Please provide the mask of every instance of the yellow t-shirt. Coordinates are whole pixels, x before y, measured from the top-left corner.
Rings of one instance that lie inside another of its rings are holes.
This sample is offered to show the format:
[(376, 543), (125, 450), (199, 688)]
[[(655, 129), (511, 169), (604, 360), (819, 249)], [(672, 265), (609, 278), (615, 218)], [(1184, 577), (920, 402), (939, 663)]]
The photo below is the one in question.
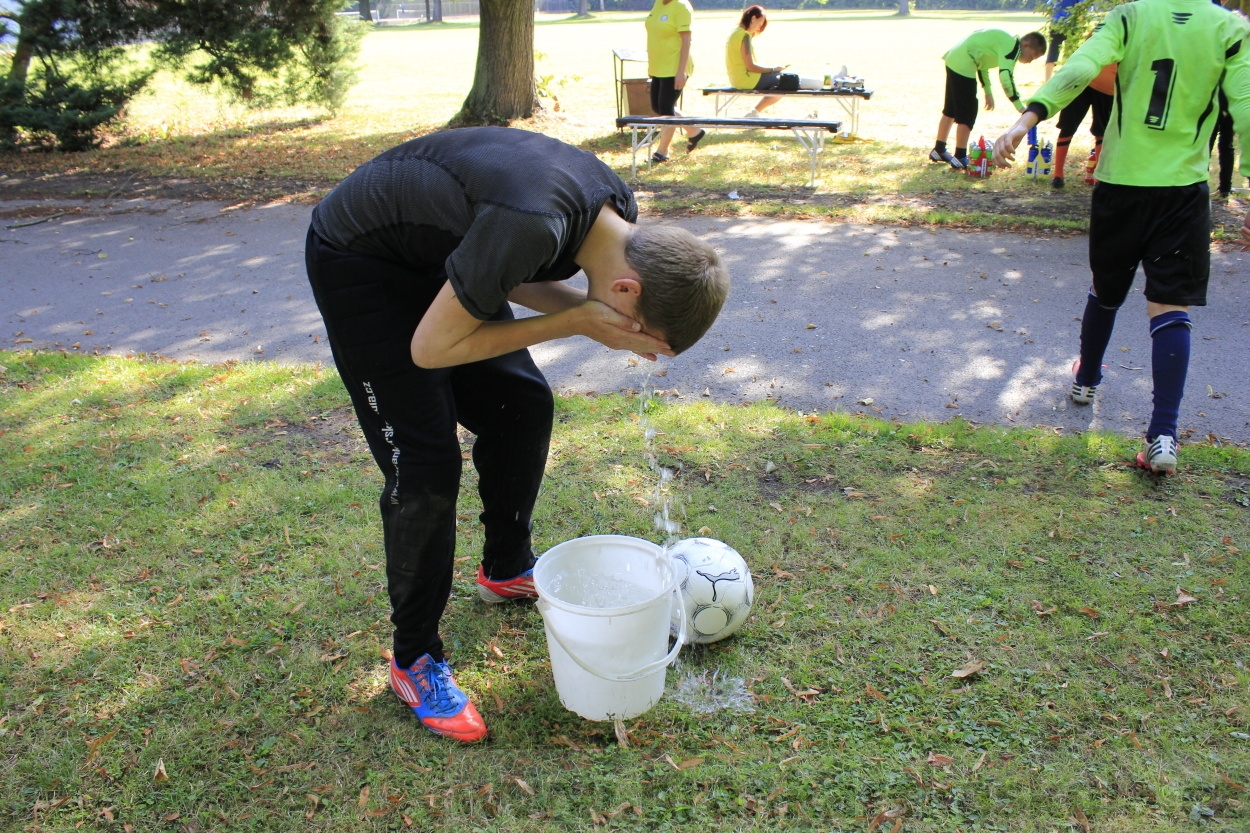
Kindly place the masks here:
[[(692, 8), (688, 0), (657, 0), (645, 22), (647, 34), (648, 75), (659, 78), (673, 77), (677, 75), (681, 46), (680, 33), (691, 32)], [(692, 55), (687, 64), (687, 75), (693, 74), (694, 64)]]
[(731, 86), (737, 89), (753, 90), (761, 77), (760, 73), (748, 71), (742, 56), (742, 45), (745, 41), (754, 61), (753, 52), (749, 34), (745, 29), (738, 27), (731, 33), (727, 42), (725, 59), (727, 72)]

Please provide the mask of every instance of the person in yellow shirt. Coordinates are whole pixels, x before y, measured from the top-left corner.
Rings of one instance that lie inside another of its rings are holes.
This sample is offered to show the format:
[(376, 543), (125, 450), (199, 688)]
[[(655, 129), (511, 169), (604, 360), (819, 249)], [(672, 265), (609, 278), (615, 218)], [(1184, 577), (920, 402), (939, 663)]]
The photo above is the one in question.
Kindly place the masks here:
[[(744, 10), (739, 25), (730, 35), (726, 45), (726, 68), (730, 83), (735, 89), (760, 91), (778, 89), (781, 75), (786, 70), (787, 66), (763, 67), (756, 62), (754, 54), (754, 38), (765, 31), (768, 22), (764, 7), (753, 4)], [(763, 96), (757, 105), (745, 114), (743, 118), (760, 118), (763, 110), (782, 99), (781, 95)], [(821, 78), (799, 78), (799, 89), (821, 89)], [(834, 78), (842, 78), (848, 74), (844, 65)]]
[[(744, 10), (739, 26), (730, 34), (726, 47), (726, 67), (731, 85), (736, 89), (751, 90), (775, 89), (784, 66), (764, 67), (756, 63), (753, 49), (754, 39), (766, 29), (768, 21), (762, 6), (753, 5)], [(754, 109), (748, 112), (745, 117), (758, 118), (763, 110), (782, 99), (780, 95), (762, 97)]]
[[(689, 0), (656, 0), (645, 22), (647, 34), (648, 68), (650, 86), (651, 108), (659, 116), (682, 116), (675, 104), (695, 66), (690, 54), (692, 9)], [(660, 132), (659, 144), (651, 159), (652, 163), (668, 162), (669, 148), (676, 128), (666, 128)], [(707, 133), (702, 129), (686, 127), (688, 153), (693, 151)]]

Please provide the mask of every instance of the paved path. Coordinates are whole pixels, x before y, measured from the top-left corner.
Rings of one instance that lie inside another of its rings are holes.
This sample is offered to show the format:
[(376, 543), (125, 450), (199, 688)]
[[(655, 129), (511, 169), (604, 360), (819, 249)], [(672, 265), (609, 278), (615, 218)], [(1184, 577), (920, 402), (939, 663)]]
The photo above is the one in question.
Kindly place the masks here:
[[(664, 374), (651, 381), (679, 398), (734, 402), (771, 398), (794, 409), (860, 411), (903, 420), (945, 420), (957, 415), (976, 422), (1083, 429), (1094, 427), (1140, 436), (1150, 410), (1150, 346), (1140, 285), (1127, 302), (1107, 355), (1106, 378), (1094, 408), (1074, 406), (1065, 399), (1087, 287), (1086, 237), (1040, 237), (824, 222), (694, 218), (679, 221), (723, 251), (735, 280), (725, 311), (704, 341), (679, 358), (650, 365), (583, 339), (567, 339), (533, 349), (554, 388), (562, 393), (642, 388), (648, 368)], [(215, 203), (137, 200), (108, 203), (0, 201), (0, 259), (0, 344), (104, 353), (148, 353), (207, 362), (250, 359), (331, 363), (324, 331), (303, 272), (302, 249), (310, 209), (299, 205), (238, 209)], [(1250, 442), (1250, 254), (1214, 253), (1210, 307), (1195, 309), (1194, 350), (1180, 427), (1196, 436)], [(18, 209), (44, 216), (66, 211), (60, 219), (14, 229)]]

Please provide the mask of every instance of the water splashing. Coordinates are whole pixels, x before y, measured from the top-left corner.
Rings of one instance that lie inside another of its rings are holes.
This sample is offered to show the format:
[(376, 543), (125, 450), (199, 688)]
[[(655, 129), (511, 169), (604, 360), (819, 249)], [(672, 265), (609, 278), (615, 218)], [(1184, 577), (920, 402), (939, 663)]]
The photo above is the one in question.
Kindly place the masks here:
[(693, 714), (708, 715), (721, 711), (748, 713), (754, 711), (754, 698), (748, 690), (744, 678), (724, 676), (719, 670), (710, 672), (706, 670), (701, 672), (687, 671), (668, 696), (690, 709)]

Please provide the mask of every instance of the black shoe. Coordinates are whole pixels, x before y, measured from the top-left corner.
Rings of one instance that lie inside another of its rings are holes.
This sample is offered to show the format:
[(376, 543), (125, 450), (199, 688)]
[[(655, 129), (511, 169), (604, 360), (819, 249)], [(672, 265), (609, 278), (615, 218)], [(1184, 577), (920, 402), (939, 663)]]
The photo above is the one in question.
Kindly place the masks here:
[(1065, 181), (1063, 177), (1052, 177), (1052, 188), (1059, 190), (1063, 189), (1065, 186)]
[(701, 129), (700, 132), (693, 137), (688, 139), (687, 144), (687, 152), (689, 153), (694, 151), (702, 140), (706, 135), (706, 130)]
[(959, 158), (947, 151), (939, 151), (933, 148), (929, 155), (930, 161), (949, 164), (953, 168), (957, 170), (961, 170), (967, 167), (968, 163), (967, 157)]
[(665, 163), (670, 160), (668, 157), (657, 152), (654, 152), (650, 159), (650, 163), (655, 164)]

